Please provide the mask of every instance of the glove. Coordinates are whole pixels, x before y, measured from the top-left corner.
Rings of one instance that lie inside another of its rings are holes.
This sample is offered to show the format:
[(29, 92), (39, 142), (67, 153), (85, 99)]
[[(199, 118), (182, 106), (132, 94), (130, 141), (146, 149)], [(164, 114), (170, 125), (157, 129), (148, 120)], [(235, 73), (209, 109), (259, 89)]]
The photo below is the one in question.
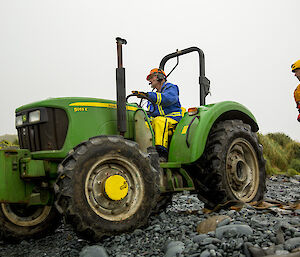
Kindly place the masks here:
[(300, 114), (299, 114), (297, 119), (298, 121), (299, 123), (300, 121)]
[(132, 94), (136, 95), (139, 99), (140, 98), (148, 97), (148, 93), (147, 92), (137, 91), (132, 91)]

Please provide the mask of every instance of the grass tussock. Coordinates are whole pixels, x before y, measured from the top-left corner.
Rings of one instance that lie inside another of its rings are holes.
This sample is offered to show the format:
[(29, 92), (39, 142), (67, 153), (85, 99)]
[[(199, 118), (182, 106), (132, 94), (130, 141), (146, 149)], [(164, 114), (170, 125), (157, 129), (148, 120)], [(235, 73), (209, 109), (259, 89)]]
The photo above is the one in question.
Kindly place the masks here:
[(283, 174), (291, 176), (300, 175), (300, 143), (292, 140), (290, 137), (282, 133), (270, 133), (266, 135), (258, 134), (259, 142), (263, 145), (264, 153), (264, 157), (266, 160), (266, 171), (268, 175), (279, 174)]
[(18, 148), (18, 141), (16, 141), (12, 143), (6, 140), (2, 140), (1, 142), (0, 140), (0, 149), (12, 148), (16, 149), (14, 148)]

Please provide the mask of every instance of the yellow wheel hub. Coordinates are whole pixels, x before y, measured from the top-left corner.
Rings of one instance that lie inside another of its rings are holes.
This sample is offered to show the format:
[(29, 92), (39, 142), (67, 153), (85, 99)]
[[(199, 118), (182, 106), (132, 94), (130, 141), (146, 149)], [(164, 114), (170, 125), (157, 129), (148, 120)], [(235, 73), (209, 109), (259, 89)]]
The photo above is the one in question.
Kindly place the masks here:
[(118, 175), (113, 175), (108, 178), (105, 183), (105, 192), (110, 199), (115, 200), (121, 200), (127, 195), (128, 191), (128, 185), (126, 181), (122, 176)]

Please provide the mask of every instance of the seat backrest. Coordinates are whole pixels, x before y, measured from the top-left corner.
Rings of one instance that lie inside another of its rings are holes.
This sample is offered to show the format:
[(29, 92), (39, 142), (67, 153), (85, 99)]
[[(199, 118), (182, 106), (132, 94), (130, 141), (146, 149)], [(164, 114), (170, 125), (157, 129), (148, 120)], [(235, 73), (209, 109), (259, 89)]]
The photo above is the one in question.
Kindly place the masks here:
[(182, 107), (181, 106), (182, 113), (182, 117), (183, 117), (186, 111), (186, 108)]

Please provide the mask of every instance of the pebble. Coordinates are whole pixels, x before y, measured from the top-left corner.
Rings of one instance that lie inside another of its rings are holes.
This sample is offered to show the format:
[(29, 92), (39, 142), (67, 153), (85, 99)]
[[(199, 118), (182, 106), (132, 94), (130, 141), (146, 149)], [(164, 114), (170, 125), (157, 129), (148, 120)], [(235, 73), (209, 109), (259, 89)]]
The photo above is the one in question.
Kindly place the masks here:
[(249, 236), (253, 234), (253, 231), (250, 226), (246, 225), (235, 224), (231, 225), (228, 225), (216, 228), (216, 236), (218, 239), (222, 239), (223, 237), (242, 236)]
[(292, 238), (286, 241), (284, 245), (285, 245), (286, 250), (290, 251), (296, 248), (300, 247), (300, 237), (295, 237), (297, 238)]
[(275, 255), (279, 256), (287, 254), (291, 253), (290, 252), (285, 250), (276, 250), (275, 253)]
[(200, 256), (201, 257), (210, 257), (210, 251), (208, 250), (206, 250), (202, 252)]
[(84, 247), (80, 253), (79, 257), (108, 257), (106, 250), (102, 246), (94, 245), (92, 246), (90, 246)]
[(197, 243), (199, 243), (205, 239), (211, 237), (209, 235), (205, 234), (199, 234), (201, 235), (197, 235), (193, 237), (193, 241)]
[(178, 257), (182, 253), (185, 248), (184, 243), (180, 241), (172, 241), (168, 243), (166, 247), (166, 255), (165, 253), (164, 257)]

